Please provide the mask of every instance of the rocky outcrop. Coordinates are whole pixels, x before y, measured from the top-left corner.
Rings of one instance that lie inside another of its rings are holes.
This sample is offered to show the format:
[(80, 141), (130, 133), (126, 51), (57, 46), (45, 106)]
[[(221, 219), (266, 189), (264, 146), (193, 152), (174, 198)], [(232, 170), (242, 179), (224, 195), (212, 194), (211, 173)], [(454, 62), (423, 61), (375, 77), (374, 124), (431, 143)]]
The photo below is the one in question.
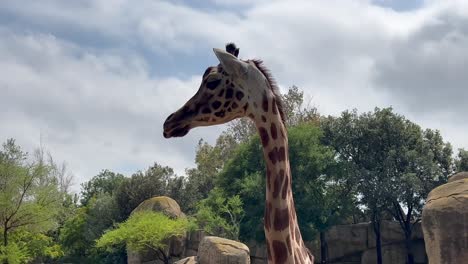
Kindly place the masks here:
[(176, 264), (197, 264), (199, 263), (197, 257), (195, 256), (190, 256), (192, 257), (188, 257), (175, 262), (173, 263)]
[(185, 214), (181, 211), (180, 207), (176, 201), (169, 197), (165, 196), (157, 196), (146, 200), (141, 203), (134, 209), (132, 213), (140, 211), (150, 211), (161, 212), (167, 216), (171, 218), (186, 218)]
[[(332, 227), (325, 235), (326, 241), (328, 245), (328, 256), (329, 260), (333, 260), (345, 258), (348, 258), (355, 254), (359, 254), (364, 251), (368, 249), (368, 223), (359, 223), (361, 224), (349, 225), (340, 225)], [(319, 260), (320, 247), (316, 254)]]
[[(180, 207), (176, 201), (169, 197), (163, 196), (156, 196), (158, 197), (153, 197), (144, 201), (134, 209), (132, 213), (136, 212), (145, 211), (151, 211), (160, 212), (173, 219), (180, 218), (186, 218), (185, 214), (181, 211)], [(130, 264), (138, 264), (150, 262), (153, 263), (162, 263), (158, 258), (158, 253), (148, 249), (148, 250), (140, 252), (133, 252), (129, 251), (127, 252), (128, 256), (127, 261)], [(182, 236), (183, 237), (175, 237), (171, 238), (168, 242), (168, 246), (165, 250), (165, 254), (173, 260), (178, 259), (184, 254), (186, 237)]]
[(200, 264), (250, 264), (250, 252), (248, 247), (244, 244), (239, 242), (218, 237), (207, 236), (203, 238), (200, 244), (198, 252), (198, 259)]
[(449, 183), (455, 181), (463, 179), (468, 179), (468, 172), (460, 172), (456, 174), (455, 174), (448, 179), (448, 181)]
[(423, 210), (422, 222), (425, 244), (430, 264), (442, 263), (447, 264), (466, 263), (468, 259), (468, 173), (464, 172), (452, 176), (447, 184), (441, 185), (430, 192)]

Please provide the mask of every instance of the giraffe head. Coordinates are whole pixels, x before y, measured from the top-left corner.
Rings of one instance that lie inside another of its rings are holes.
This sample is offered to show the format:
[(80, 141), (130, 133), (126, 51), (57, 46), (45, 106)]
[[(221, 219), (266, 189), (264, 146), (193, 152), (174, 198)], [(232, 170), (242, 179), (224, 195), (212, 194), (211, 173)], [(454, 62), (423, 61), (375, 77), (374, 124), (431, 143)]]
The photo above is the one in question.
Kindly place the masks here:
[(247, 116), (249, 112), (249, 103), (252, 98), (252, 88), (258, 82), (262, 80), (264, 85), (265, 77), (254, 65), (248, 62), (240, 60), (237, 57), (239, 50), (232, 44), (228, 44), (225, 51), (218, 49), (213, 49), (215, 54), (221, 63), (217, 66), (213, 67), (208, 67), (203, 75), (201, 84), (195, 95), (190, 99), (178, 110), (170, 115), (166, 120), (164, 124), (164, 137), (168, 138), (173, 137), (182, 137), (186, 135), (190, 129), (201, 126), (208, 126), (226, 123), (234, 119)]

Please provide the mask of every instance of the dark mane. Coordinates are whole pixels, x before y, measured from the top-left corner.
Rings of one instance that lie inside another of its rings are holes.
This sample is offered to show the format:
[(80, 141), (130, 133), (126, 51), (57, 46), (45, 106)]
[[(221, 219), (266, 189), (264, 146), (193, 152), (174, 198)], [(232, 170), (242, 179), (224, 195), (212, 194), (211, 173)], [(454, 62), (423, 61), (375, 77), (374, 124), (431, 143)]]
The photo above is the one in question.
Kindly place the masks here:
[(280, 91), (275, 80), (271, 74), (271, 73), (264, 65), (262, 60), (258, 59), (254, 59), (252, 60), (251, 60), (260, 71), (263, 74), (267, 80), (270, 86), (272, 92), (275, 98), (274, 102), (275, 101), (282, 120), (284, 125), (286, 125), (283, 103)]

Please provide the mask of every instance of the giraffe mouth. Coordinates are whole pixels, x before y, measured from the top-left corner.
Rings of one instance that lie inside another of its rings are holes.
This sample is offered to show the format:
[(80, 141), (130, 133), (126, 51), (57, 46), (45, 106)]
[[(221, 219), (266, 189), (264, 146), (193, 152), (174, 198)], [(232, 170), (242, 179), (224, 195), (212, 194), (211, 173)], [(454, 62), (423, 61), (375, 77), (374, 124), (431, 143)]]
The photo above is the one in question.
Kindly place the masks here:
[(180, 127), (175, 128), (170, 131), (165, 131), (163, 132), (163, 136), (166, 138), (178, 137), (182, 137), (188, 134), (190, 128), (187, 124), (186, 126)]

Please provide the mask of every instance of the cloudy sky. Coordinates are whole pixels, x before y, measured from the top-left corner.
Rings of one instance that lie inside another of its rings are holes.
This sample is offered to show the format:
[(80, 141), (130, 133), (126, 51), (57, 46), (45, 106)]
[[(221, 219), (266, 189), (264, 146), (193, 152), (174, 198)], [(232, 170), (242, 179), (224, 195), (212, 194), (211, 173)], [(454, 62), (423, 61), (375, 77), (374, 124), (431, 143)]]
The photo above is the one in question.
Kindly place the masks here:
[(307, 96), (322, 114), (338, 114), (345, 109), (356, 108), (360, 111), (372, 110), (376, 106), (393, 106), (396, 111), (427, 128), (439, 129), (445, 138), (457, 148), (468, 148), (468, 102), (468, 1), (426, 0), (329, 0), (325, 1), (223, 0), (86, 0), (72, 1), (44, 0), (40, 1), (2, 0), (0, 4), (0, 136), (2, 143), (12, 136), (26, 151), (32, 151), (41, 141), (57, 160), (63, 160), (76, 177), (75, 188), (105, 168), (128, 175), (155, 162), (172, 167), (180, 174), (193, 165), (196, 144), (200, 137), (212, 142), (222, 130), (222, 126), (192, 130), (185, 138), (165, 140), (162, 136), (162, 125), (165, 117), (182, 105), (198, 88), (202, 74), (208, 66), (218, 64), (211, 48), (222, 48), (226, 42), (234, 41), (240, 48), (240, 58), (261, 58), (272, 71), (283, 91), (294, 84), (305, 90)]

